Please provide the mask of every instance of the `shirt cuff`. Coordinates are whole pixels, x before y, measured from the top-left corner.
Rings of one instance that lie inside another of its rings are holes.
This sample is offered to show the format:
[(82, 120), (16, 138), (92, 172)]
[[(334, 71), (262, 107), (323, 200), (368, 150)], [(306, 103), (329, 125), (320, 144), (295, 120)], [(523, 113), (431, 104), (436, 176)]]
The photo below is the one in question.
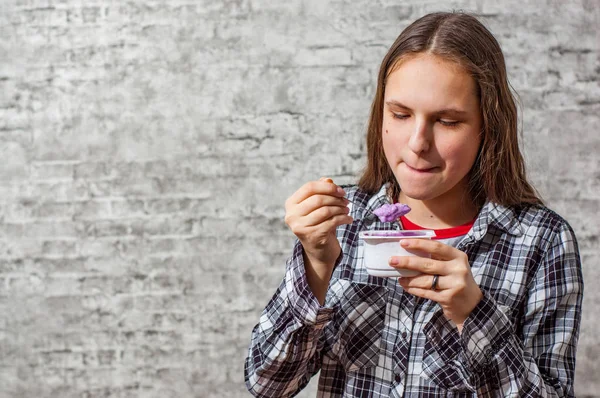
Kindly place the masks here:
[(490, 366), (495, 355), (508, 343), (513, 332), (513, 327), (510, 320), (493, 299), (488, 296), (484, 293), (483, 298), (474, 309), (464, 323), (461, 335), (465, 358), (468, 366), (474, 373), (478, 373)]
[[(334, 314), (334, 309), (323, 306), (321, 306), (318, 300), (313, 293), (308, 283), (306, 275), (303, 254), (303, 248), (300, 242), (296, 241), (292, 256), (288, 261), (286, 273), (286, 288), (288, 295), (291, 310), (295, 319), (303, 325), (313, 325), (317, 327), (322, 327), (331, 320)], [(336, 267), (339, 263), (344, 254), (340, 254), (335, 265)]]

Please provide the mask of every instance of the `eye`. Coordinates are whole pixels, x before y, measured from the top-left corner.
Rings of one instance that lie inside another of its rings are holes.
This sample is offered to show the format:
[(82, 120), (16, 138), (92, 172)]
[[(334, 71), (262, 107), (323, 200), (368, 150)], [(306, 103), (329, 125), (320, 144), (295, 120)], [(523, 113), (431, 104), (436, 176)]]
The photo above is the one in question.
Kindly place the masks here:
[(439, 119), (438, 122), (444, 126), (449, 127), (454, 127), (456, 126), (461, 122), (457, 121), (451, 121), (447, 120)]
[(393, 118), (401, 120), (404, 120), (408, 118), (409, 116), (410, 115), (396, 113), (392, 112)]

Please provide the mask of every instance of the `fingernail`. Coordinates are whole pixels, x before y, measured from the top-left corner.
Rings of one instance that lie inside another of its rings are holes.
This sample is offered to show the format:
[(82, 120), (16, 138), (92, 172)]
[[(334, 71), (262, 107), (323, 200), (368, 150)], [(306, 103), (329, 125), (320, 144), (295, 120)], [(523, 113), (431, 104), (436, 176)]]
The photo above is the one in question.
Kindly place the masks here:
[(392, 257), (388, 261), (390, 265), (396, 265), (398, 264), (398, 260), (396, 258)]
[(401, 240), (400, 243), (401, 246), (405, 247), (409, 247), (410, 245), (410, 241), (408, 240)]
[(338, 187), (337, 190), (338, 193), (342, 195), (345, 195), (345, 191), (340, 187)]

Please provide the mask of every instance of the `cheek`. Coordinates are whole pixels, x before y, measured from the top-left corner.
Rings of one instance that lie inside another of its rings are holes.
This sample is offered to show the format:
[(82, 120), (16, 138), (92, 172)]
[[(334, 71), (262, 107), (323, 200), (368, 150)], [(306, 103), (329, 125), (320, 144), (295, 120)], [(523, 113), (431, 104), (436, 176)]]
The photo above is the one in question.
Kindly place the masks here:
[(399, 146), (397, 134), (390, 130), (390, 128), (384, 125), (382, 133), (382, 143), (384, 151), (387, 157), (396, 152), (395, 148)]
[(397, 145), (401, 143), (402, 139), (402, 131), (398, 127), (393, 125), (393, 123), (385, 122), (385, 120), (382, 129), (382, 138), (384, 145), (388, 144), (389, 145)]
[(460, 143), (449, 144), (443, 148), (443, 155), (446, 159), (447, 166), (452, 169), (457, 170), (469, 170), (472, 166), (475, 160), (478, 148), (478, 141), (471, 139)]
[(386, 133), (385, 127), (383, 130), (382, 139), (382, 147), (384, 156), (388, 164), (393, 162), (393, 160), (395, 157), (395, 152), (393, 149), (395, 145), (391, 142), (390, 141), (390, 132)]

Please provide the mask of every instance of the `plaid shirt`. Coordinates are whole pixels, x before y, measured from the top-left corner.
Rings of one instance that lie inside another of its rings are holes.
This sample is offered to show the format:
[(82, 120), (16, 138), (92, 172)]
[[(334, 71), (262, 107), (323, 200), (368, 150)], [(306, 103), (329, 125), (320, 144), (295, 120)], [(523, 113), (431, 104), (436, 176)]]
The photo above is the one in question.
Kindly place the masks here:
[(318, 397), (377, 397), (574, 396), (573, 384), (576, 348), (580, 323), (583, 287), (580, 259), (574, 234), (568, 223), (555, 213), (541, 206), (510, 208), (488, 202), (481, 210), (472, 228), (456, 247), (468, 255), (472, 273), (484, 296), (464, 323), (462, 333), (446, 318), (437, 303), (405, 293), (396, 279), (369, 276), (362, 264), (362, 248), (357, 237), (360, 230), (401, 229), (399, 222), (382, 223), (367, 212), (389, 202), (385, 186), (372, 197), (352, 186), (345, 186), (346, 194), (356, 204), (350, 213), (354, 218), (353, 224), (338, 227), (337, 234), (343, 253), (338, 260), (327, 293), (325, 305), (321, 306), (309, 288), (304, 270), (302, 245), (296, 243), (292, 257), (287, 261), (285, 277), (255, 326), (245, 366), (246, 386), (257, 397), (289, 397), (298, 393), (320, 369)]

